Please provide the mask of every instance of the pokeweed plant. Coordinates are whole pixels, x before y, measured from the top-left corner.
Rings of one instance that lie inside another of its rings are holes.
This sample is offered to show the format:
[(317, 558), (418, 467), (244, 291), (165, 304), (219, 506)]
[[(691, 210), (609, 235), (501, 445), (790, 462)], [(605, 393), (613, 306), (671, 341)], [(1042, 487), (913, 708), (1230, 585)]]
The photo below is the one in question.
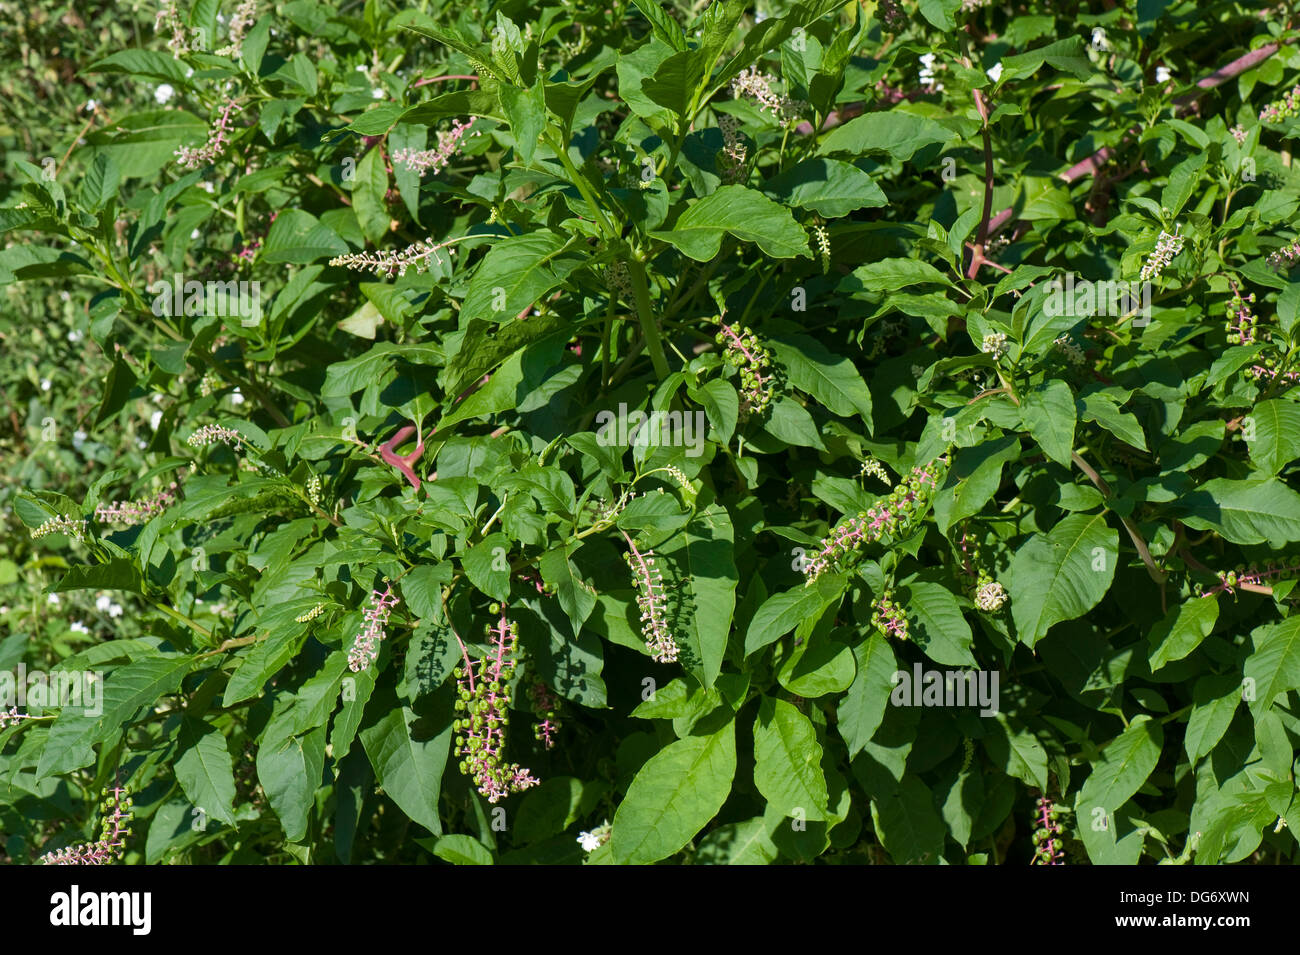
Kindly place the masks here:
[[(0, 276), (16, 318), (3, 318), (6, 428), (0, 623), (0, 841), (6, 861), (676, 863), (1278, 863), (1295, 861), (1300, 620), (1291, 598), (1300, 567), (1299, 280), (1296, 7), (1242, 3), (720, 2), (282, 3), (165, 0), (133, 26), (141, 42), (126, 49), (111, 29), (75, 74), (94, 94), (73, 116), (3, 127)], [(5, 54), (40, 57), (25, 18)], [(131, 793), (129, 829), (97, 800)], [(99, 617), (65, 626), (93, 597)]]

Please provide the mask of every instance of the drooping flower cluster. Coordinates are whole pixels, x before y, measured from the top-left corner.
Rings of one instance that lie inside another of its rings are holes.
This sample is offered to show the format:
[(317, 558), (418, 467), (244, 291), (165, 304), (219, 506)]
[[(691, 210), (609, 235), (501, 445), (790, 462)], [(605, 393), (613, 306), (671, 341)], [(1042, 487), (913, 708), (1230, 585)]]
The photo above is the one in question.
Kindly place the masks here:
[(731, 84), (732, 96), (738, 99), (747, 96), (757, 101), (761, 109), (772, 114), (781, 125), (786, 125), (795, 119), (806, 105), (803, 101), (795, 100), (787, 96), (778, 94), (771, 88), (776, 79), (772, 75), (759, 72), (757, 66), (751, 66), (733, 79)]
[(1300, 84), (1290, 90), (1279, 99), (1265, 106), (1258, 116), (1262, 122), (1279, 123), (1283, 120), (1300, 115)]
[(84, 541), (85, 537), (86, 521), (60, 516), (46, 521), (31, 531), (31, 539), (40, 539), (50, 534), (65, 534), (79, 541)]
[(724, 346), (724, 359), (739, 370), (741, 382), (740, 395), (740, 415), (745, 416), (762, 414), (772, 402), (775, 378), (770, 354), (750, 329), (735, 324), (729, 325), (720, 323), (720, 330), (714, 338), (717, 343)]
[(29, 715), (19, 712), (16, 706), (11, 708), (6, 712), (0, 710), (0, 731), (12, 725), (16, 725), (25, 719), (30, 719)]
[(624, 556), (630, 568), (635, 586), (638, 592), (637, 601), (640, 609), (642, 633), (652, 657), (656, 662), (667, 663), (676, 661), (679, 649), (669, 629), (666, 618), (667, 604), (666, 592), (661, 572), (657, 569), (653, 550), (641, 551), (631, 537), (624, 533), (629, 549)]
[(1238, 145), (1244, 145), (1247, 135), (1247, 131), (1239, 124), (1229, 129), (1229, 133), (1233, 136)]
[(999, 611), (1005, 605), (1007, 598), (1006, 592), (1000, 582), (989, 579), (980, 584), (977, 588), (974, 601), (978, 609), (991, 613)]
[(1300, 237), (1287, 245), (1277, 250), (1268, 256), (1267, 261), (1268, 266), (1276, 270), (1288, 271), (1296, 261), (1300, 260)]
[(892, 487), (892, 480), (888, 473), (881, 464), (873, 456), (869, 456), (864, 459), (860, 472), (860, 476), (865, 475), (872, 475), (882, 482), (888, 487)]
[(257, 0), (242, 0), (231, 20), (229, 31), (230, 43), (225, 47), (216, 51), (217, 55), (239, 58), (242, 53), (242, 44), (245, 38), (247, 31), (255, 22), (257, 11)]
[(1230, 281), (1233, 297), (1227, 306), (1227, 319), (1224, 326), (1229, 342), (1233, 344), (1246, 345), (1254, 343), (1257, 339), (1257, 320), (1250, 307), (1256, 298), (1254, 292), (1244, 299), (1235, 281)]
[(102, 802), (103, 819), (101, 826), (101, 836), (96, 842), (72, 846), (44, 854), (39, 861), (47, 865), (104, 865), (121, 858), (127, 837), (131, 835), (132, 800), (121, 786), (115, 786)]
[(1010, 346), (1006, 334), (1001, 332), (994, 332), (985, 335), (981, 343), (981, 352), (988, 354), (996, 361), (1007, 353)]
[(318, 475), (312, 474), (308, 479), (306, 483), (305, 489), (308, 499), (313, 506), (320, 506), (322, 489), (321, 481)]
[(480, 793), (492, 804), (511, 793), (522, 791), (538, 784), (539, 780), (517, 764), (504, 762), (504, 754), (508, 724), (509, 688), (516, 666), (517, 625), (508, 620), (502, 607), (498, 624), (486, 628), (489, 638), (489, 651), (478, 661), (477, 672), (465, 652), (464, 665), (454, 671), (460, 687), (456, 708), (463, 716), (454, 720), (453, 729), (457, 733), (455, 754), (463, 758), (459, 765), (460, 771), (473, 779)]
[(325, 608), (326, 604), (322, 602), (317, 604), (310, 610), (295, 618), (295, 622), (304, 623), (312, 621), (322, 614)]
[(241, 436), (237, 431), (220, 425), (210, 424), (200, 428), (190, 435), (186, 442), (193, 447), (201, 447), (216, 443), (224, 443), (233, 447), (240, 442)]
[(95, 513), (96, 520), (102, 522), (112, 522), (133, 525), (142, 523), (165, 510), (175, 503), (180, 485), (178, 481), (172, 481), (169, 486), (152, 497), (134, 501), (119, 501), (97, 506)]
[(228, 98), (224, 104), (218, 118), (211, 127), (208, 139), (203, 146), (196, 148), (188, 146), (181, 146), (175, 151), (176, 161), (185, 169), (194, 170), (214, 161), (223, 153), (229, 142), (229, 134), (232, 128), (231, 118), (233, 113), (241, 111), (233, 98)]
[(533, 680), (529, 686), (528, 693), (535, 714), (542, 718), (534, 725), (534, 737), (543, 743), (545, 749), (553, 749), (555, 742), (555, 736), (561, 726), (557, 712), (559, 701), (557, 696), (546, 684), (539, 680)]
[(372, 591), (370, 605), (364, 612), (365, 624), (354, 640), (348, 655), (348, 663), (350, 671), (357, 672), (369, 668), (378, 657), (380, 644), (385, 637), (385, 627), (392, 609), (399, 601), (388, 585), (383, 593)]
[(831, 260), (831, 249), (829, 235), (826, 229), (820, 223), (813, 226), (813, 235), (822, 261), (823, 273), (825, 274), (829, 272)]
[(938, 478), (947, 463), (943, 457), (921, 467), (916, 467), (886, 496), (880, 499), (868, 510), (842, 520), (821, 543), (818, 553), (809, 558), (804, 566), (808, 585), (842, 558), (855, 553), (865, 544), (879, 541), (888, 536), (896, 538), (906, 534), (922, 519), (938, 486)]
[(717, 158), (719, 174), (723, 184), (734, 184), (743, 183), (748, 177), (748, 152), (746, 143), (740, 132), (740, 123), (737, 118), (728, 114), (722, 114), (718, 120), (718, 127), (723, 137), (724, 145)]
[(1053, 801), (1044, 796), (1038, 799), (1036, 806), (1035, 830), (1032, 836), (1035, 850), (1031, 865), (1061, 865), (1064, 857), (1061, 826), (1059, 819), (1061, 811)]
[(908, 640), (910, 635), (909, 623), (903, 609), (892, 598), (892, 591), (886, 591), (874, 605), (872, 620), (872, 626), (883, 635), (887, 637), (893, 636), (903, 640)]
[(330, 260), (329, 265), (358, 270), (368, 270), (381, 277), (404, 276), (409, 268), (414, 265), (418, 274), (430, 269), (430, 257), (441, 264), (441, 250), (447, 249), (448, 255), (453, 255), (456, 250), (447, 248), (447, 244), (438, 244), (431, 238), (411, 244), (401, 251), (391, 250), (345, 254)]
[(407, 169), (416, 172), (422, 177), (431, 171), (435, 175), (448, 166), (460, 144), (473, 125), (473, 120), (466, 124), (457, 119), (450, 130), (437, 132), (438, 145), (434, 149), (418, 150), (408, 148), (399, 150), (392, 154), (392, 162), (404, 164)]
[(971, 582), (971, 591), (973, 600), (977, 608), (987, 613), (994, 613), (1002, 609), (1009, 597), (1000, 582), (996, 581), (986, 568), (978, 540), (964, 528), (959, 540), (962, 557), (962, 571)]
[(1148, 281), (1159, 276), (1172, 260), (1181, 251), (1186, 237), (1179, 234), (1176, 226), (1175, 234), (1170, 234), (1162, 230), (1158, 238), (1156, 246), (1143, 266), (1140, 275), (1141, 281)]
[(171, 32), (171, 36), (166, 45), (176, 59), (190, 50), (184, 21), (177, 7), (177, 0), (163, 0), (155, 19), (155, 32), (160, 32), (164, 27)]

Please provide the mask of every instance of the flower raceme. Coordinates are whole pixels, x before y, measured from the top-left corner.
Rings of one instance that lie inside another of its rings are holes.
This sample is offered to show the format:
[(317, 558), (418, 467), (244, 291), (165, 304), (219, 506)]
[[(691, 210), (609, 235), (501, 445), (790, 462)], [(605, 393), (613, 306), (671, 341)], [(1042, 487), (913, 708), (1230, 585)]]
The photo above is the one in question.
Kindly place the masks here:
[(642, 633), (652, 657), (656, 662), (665, 663), (677, 661), (679, 649), (666, 623), (667, 597), (661, 573), (656, 567), (653, 550), (640, 551), (633, 539), (624, 532), (629, 550), (624, 556), (631, 570), (637, 592), (637, 602), (641, 612)]
[(130, 525), (140, 524), (165, 510), (175, 502), (181, 484), (174, 480), (167, 488), (162, 490), (152, 497), (136, 501), (120, 501), (98, 506), (95, 511), (95, 519), (102, 523), (112, 522)]
[(426, 150), (402, 149), (392, 154), (393, 162), (402, 164), (422, 177), (430, 171), (435, 175), (443, 169), (447, 167), (462, 141), (473, 125), (473, 120), (466, 124), (456, 120), (450, 130), (437, 132), (438, 144), (435, 148)]
[(385, 627), (392, 609), (398, 602), (398, 598), (392, 594), (391, 586), (387, 586), (384, 592), (373, 591), (370, 598), (371, 604), (364, 612), (365, 625), (356, 637), (348, 655), (348, 664), (351, 671), (356, 672), (367, 669), (375, 662), (379, 653), (379, 646), (385, 637)]
[(96, 842), (71, 846), (44, 854), (39, 861), (47, 865), (102, 865), (121, 858), (127, 837), (131, 835), (130, 827), (132, 800), (122, 787), (116, 785), (102, 803), (103, 818), (100, 837)]
[(229, 142), (229, 134), (231, 130), (231, 114), (240, 110), (233, 98), (228, 98), (223, 105), (220, 115), (211, 128), (208, 139), (203, 146), (196, 148), (188, 146), (180, 146), (174, 154), (179, 165), (188, 170), (194, 170), (214, 161), (221, 156)]
[(925, 514), (938, 484), (938, 477), (946, 466), (946, 459), (942, 457), (922, 467), (916, 467), (886, 496), (878, 500), (872, 507), (856, 516), (843, 519), (821, 543), (819, 552), (807, 560), (804, 566), (808, 585), (839, 561), (858, 551), (863, 544), (880, 541), (886, 537), (899, 537), (913, 528)]
[[(430, 267), (430, 259), (442, 262), (440, 252), (448, 247), (446, 243), (440, 244), (431, 238), (411, 244), (401, 251), (391, 250), (345, 254), (331, 259), (329, 264), (356, 270), (372, 271), (376, 276), (385, 277), (404, 276), (411, 266), (415, 266), (417, 274), (427, 271)], [(448, 249), (448, 255), (454, 254), (455, 249)]]
[(1048, 798), (1040, 797), (1036, 805), (1036, 827), (1033, 837), (1035, 852), (1032, 863), (1036, 865), (1061, 865), (1063, 857), (1061, 833), (1062, 829), (1059, 820), (1061, 810)]
[(456, 733), (456, 755), (461, 757), (460, 771), (471, 777), (482, 795), (494, 804), (504, 796), (536, 786), (540, 782), (526, 769), (504, 760), (510, 699), (509, 688), (516, 667), (517, 625), (507, 619), (504, 608), (497, 608), (500, 616), (496, 626), (486, 626), (490, 648), (474, 667), (462, 642), (464, 665), (454, 671), (460, 688), (455, 707), (461, 716), (454, 721), (453, 728)]

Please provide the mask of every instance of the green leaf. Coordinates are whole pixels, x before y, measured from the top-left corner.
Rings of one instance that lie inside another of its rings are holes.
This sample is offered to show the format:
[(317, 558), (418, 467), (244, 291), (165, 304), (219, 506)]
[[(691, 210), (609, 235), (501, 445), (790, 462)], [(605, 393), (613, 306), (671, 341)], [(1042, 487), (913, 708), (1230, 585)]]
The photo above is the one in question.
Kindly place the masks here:
[(815, 398), (833, 413), (844, 416), (859, 414), (870, 429), (872, 421), (872, 404), (870, 391), (852, 362), (842, 356), (836, 355), (815, 339), (801, 335), (786, 335), (769, 339), (769, 344), (777, 359), (785, 369), (790, 383)]
[(528, 165), (532, 162), (546, 128), (547, 115), (544, 84), (539, 75), (536, 83), (525, 89), (510, 85), (502, 85), (499, 90), (501, 105), (508, 122), (520, 160)]
[[(51, 775), (66, 773), (82, 767), (94, 758), (89, 747), (115, 737), (124, 725), (155, 704), (160, 697), (175, 692), (194, 664), (194, 658), (188, 655), (167, 654), (134, 662), (114, 671), (104, 682), (101, 705), (65, 706), (50, 730), (48, 739), (41, 751), (36, 776), (37, 782)], [(89, 709), (100, 709), (99, 715), (90, 715)]]
[(1190, 761), (1194, 763), (1214, 749), (1228, 729), (1243, 695), (1242, 681), (1234, 674), (1207, 674), (1196, 681), (1193, 691), (1193, 708), (1188, 720), (1185, 735), (1185, 748)]
[(482, 320), (500, 324), (514, 321), (520, 313), (536, 304), (543, 296), (562, 283), (571, 272), (583, 263), (576, 255), (561, 255), (568, 243), (564, 237), (554, 232), (544, 231), (506, 238), (493, 245), (477, 268), (471, 281), (460, 311), (460, 321)]
[(943, 821), (935, 807), (932, 792), (916, 775), (907, 775), (903, 779), (897, 791), (891, 795), (871, 801), (871, 812), (873, 823), (882, 843), (894, 861), (902, 864), (937, 863), (941, 854), (946, 830)]
[(1300, 540), (1300, 494), (1276, 479), (1256, 479), (1238, 480), (1215, 478), (1180, 498), (1177, 505), (1186, 516), (1182, 520), (1189, 527), (1200, 530), (1216, 530), (1228, 541), (1238, 544), (1261, 544), (1267, 542), (1276, 546)]
[(462, 565), (470, 582), (482, 592), (499, 601), (507, 601), (510, 596), (511, 583), (510, 556), (511, 541), (505, 534), (498, 532), (490, 535), (466, 551), (462, 558)]
[(711, 687), (718, 677), (731, 631), (738, 575), (733, 556), (733, 528), (727, 509), (716, 502), (696, 510), (681, 534), (677, 535), (657, 551), (672, 561), (680, 573), (682, 586), (674, 589), (670, 598), (676, 602), (682, 622), (677, 636), (690, 651), (691, 669), (706, 687)]
[(984, 747), (994, 765), (1030, 786), (1046, 790), (1048, 782), (1048, 763), (1046, 750), (1033, 734), (1026, 729), (1013, 727), (1004, 713), (998, 713), (993, 721), (987, 724), (989, 728), (983, 740)]
[(856, 157), (873, 152), (886, 152), (895, 160), (906, 161), (922, 148), (938, 144), (947, 144), (956, 140), (958, 135), (947, 127), (933, 120), (899, 109), (869, 112), (833, 129), (822, 142), (818, 150), (819, 155), (846, 153)]
[(385, 198), (388, 190), (388, 178), (382, 154), (378, 147), (368, 151), (356, 168), (355, 181), (352, 192), (353, 209), (367, 239), (376, 245), (388, 235), (390, 220)]
[(1253, 681), (1254, 697), (1248, 697), (1250, 709), (1258, 718), (1262, 712), (1268, 710), (1278, 695), (1300, 687), (1300, 616), (1293, 616), (1283, 621), (1256, 628), (1251, 635), (1254, 650), (1246, 660), (1242, 670), (1245, 680)]
[(672, 230), (651, 232), (651, 236), (668, 242), (694, 260), (707, 262), (718, 254), (724, 233), (729, 233), (742, 241), (756, 243), (765, 254), (775, 258), (812, 257), (806, 232), (794, 219), (787, 209), (756, 191), (740, 185), (726, 185), (690, 206), (678, 219)]
[(870, 291), (887, 291), (920, 284), (931, 283), (948, 285), (952, 280), (927, 263), (917, 259), (901, 258), (891, 258), (882, 260), (858, 267), (852, 274)]
[[(1078, 806), (1103, 808), (1109, 818), (1137, 792), (1156, 767), (1163, 744), (1163, 733), (1161, 723), (1145, 714), (1140, 714), (1132, 719), (1127, 728), (1104, 747), (1100, 760), (1096, 762), (1081, 789)], [(1081, 826), (1086, 819), (1080, 819)]]
[(454, 865), (493, 865), (494, 861), (491, 852), (477, 840), (467, 835), (459, 834), (448, 834), (438, 838), (433, 851), (435, 856)]
[(1006, 436), (996, 440), (983, 442), (973, 447), (957, 449), (944, 483), (933, 499), (936, 525), (944, 533), (963, 520), (978, 513), (992, 498), (1001, 484), (1004, 464), (1017, 460), (1021, 452), (1019, 439), (1013, 436)]
[(1024, 426), (1050, 459), (1068, 468), (1071, 462), (1076, 421), (1075, 401), (1069, 385), (1060, 379), (1053, 379), (1028, 391), (1022, 397), (1021, 416)]
[(647, 864), (663, 859), (679, 851), (718, 813), (730, 792), (736, 766), (734, 719), (710, 736), (689, 736), (671, 743), (647, 761), (636, 774), (615, 814), (611, 838), (612, 855), (619, 864)]
[(1097, 605), (1110, 587), (1118, 557), (1118, 533), (1107, 526), (1103, 513), (1091, 515), (1068, 515), (1047, 534), (1035, 533), (1016, 553), (1005, 581), (1011, 600), (1011, 608), (1019, 640), (1032, 648), (1054, 623), (1079, 617)]
[(556, 596), (572, 625), (572, 634), (576, 636), (596, 605), (597, 595), (593, 587), (582, 578), (570, 558), (573, 551), (577, 550), (578, 544), (570, 542), (549, 551), (541, 557), (538, 565), (543, 581), (554, 588)]
[(404, 706), (389, 710), (376, 724), (361, 730), (360, 738), (384, 793), (411, 819), (436, 835), (441, 835), (442, 831), (438, 808), (441, 781), (451, 745), (452, 731), (450, 718), (432, 737), (421, 734), (417, 740), (415, 730), (416, 716), (410, 707)]
[(287, 735), (272, 737), (272, 730), (278, 727), (288, 730), (288, 724), (282, 721), (270, 726), (258, 749), (256, 764), (258, 779), (270, 805), (280, 819), (286, 838), (291, 842), (299, 842), (306, 836), (317, 789), (321, 784), (325, 758), (326, 728), (324, 724), (304, 736)]
[(1148, 641), (1152, 649), (1149, 664), (1152, 672), (1162, 669), (1167, 663), (1183, 659), (1196, 649), (1212, 630), (1219, 614), (1218, 600), (1214, 595), (1185, 600), (1171, 609), (1149, 634)]
[(872, 208), (887, 205), (888, 199), (869, 175), (850, 163), (831, 159), (812, 158), (799, 163), (785, 172), (763, 183), (763, 191), (786, 204), (811, 210), (826, 218), (839, 218), (861, 208)]
[(221, 733), (201, 720), (186, 716), (182, 721), (177, 737), (178, 750), (174, 763), (176, 778), (191, 803), (209, 816), (229, 826), (237, 825), (232, 807), (236, 794), (232, 761), (225, 739)]
[(800, 584), (790, 590), (771, 595), (759, 608), (752, 618), (745, 638), (745, 652), (747, 656), (768, 645), (792, 630), (806, 619), (820, 615), (832, 599), (839, 601), (846, 581), (842, 576), (824, 574), (811, 584)]
[(763, 696), (754, 726), (755, 785), (775, 812), (787, 817), (814, 820), (827, 820), (828, 795), (826, 781), (820, 765), (822, 750), (812, 723), (792, 703)]
[(885, 709), (894, 685), (893, 675), (899, 668), (892, 649), (885, 637), (873, 631), (854, 651), (858, 671), (854, 680), (837, 708), (837, 727), (848, 748), (850, 760), (871, 740), (884, 717)]
[(1274, 399), (1260, 402), (1243, 422), (1243, 430), (1253, 426), (1254, 437), (1248, 443), (1251, 460), (1263, 474), (1274, 475), (1284, 467), (1300, 457), (1300, 405), (1286, 400)]
[(1091, 77), (1095, 71), (1084, 47), (1083, 38), (1074, 36), (1022, 54), (1002, 58), (1003, 70), (1000, 83), (1005, 84), (1015, 79), (1031, 75), (1039, 70), (1045, 62), (1056, 69), (1070, 72), (1080, 79), (1085, 80)]
[(970, 649), (972, 638), (971, 631), (952, 592), (942, 584), (917, 580), (901, 589), (900, 602), (909, 618), (915, 624), (911, 628), (911, 640), (934, 662), (946, 665), (979, 667)]

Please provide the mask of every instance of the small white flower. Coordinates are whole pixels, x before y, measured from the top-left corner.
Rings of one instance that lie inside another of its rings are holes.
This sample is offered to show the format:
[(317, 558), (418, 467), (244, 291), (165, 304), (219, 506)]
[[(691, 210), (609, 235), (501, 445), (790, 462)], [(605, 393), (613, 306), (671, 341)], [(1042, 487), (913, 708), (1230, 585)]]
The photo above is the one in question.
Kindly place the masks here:
[(187, 79), (193, 76), (194, 72), (193, 68), (188, 68), (185, 75)]
[(89, 99), (85, 104), (83, 108), (84, 111), (94, 111), (98, 106), (98, 102), (93, 99)]
[(192, 232), (190, 236), (191, 240), (196, 240), (200, 239), (201, 235), (200, 230), (196, 228)]
[(84, 338), (84, 334), (79, 330), (74, 329), (68, 333), (67, 338), (69, 342), (78, 343)]
[(162, 410), (155, 410), (151, 416), (150, 423), (151, 430), (157, 430), (163, 414)]
[(210, 193), (210, 194), (214, 192), (214, 184), (210, 182), (205, 181), (205, 182), (200, 183), (201, 188)]
[(386, 95), (384, 90), (380, 88), (373, 88), (372, 91), (372, 98), (377, 100), (382, 98)]
[(59, 595), (52, 593), (48, 595), (47, 603), (51, 605), (58, 605), (60, 602)]
[(51, 383), (49, 379), (42, 379), (40, 383), (41, 390), (48, 392), (51, 387)]
[(998, 63), (986, 71), (988, 76), (996, 83), (999, 82), (1003, 72), (1003, 65), (1000, 60)]
[(590, 853), (608, 842), (611, 834), (611, 825), (606, 819), (602, 825), (588, 832), (581, 832), (576, 840), (584, 851)]
[(1109, 49), (1104, 28), (1095, 26), (1092, 32), (1091, 44), (1094, 49), (1105, 50)]
[(0, 615), (8, 614), (9, 610), (8, 606), (0, 605)]
[(1163, 83), (1167, 82), (1171, 79), (1172, 75), (1168, 68), (1163, 66), (1158, 66), (1156, 72), (1156, 83)]
[(88, 437), (87, 433), (82, 430), (76, 430), (73, 435), (73, 443), (75, 451), (80, 451)]
[(71, 298), (70, 293), (66, 291), (62, 291), (59, 293), (61, 301), (68, 302)]
[(147, 443), (143, 439), (138, 439), (136, 443), (138, 448), (142, 450), (147, 447)]
[(72, 632), (88, 634), (90, 631), (88, 627), (83, 623), (79, 621), (75, 621), (69, 626)]
[(365, 73), (367, 69), (364, 65), (358, 65), (355, 67), (355, 71), (361, 73)]
[(97, 610), (101, 612), (106, 612), (112, 603), (112, 598), (106, 594), (102, 594), (96, 598), (95, 606)]
[(109, 607), (107, 612), (111, 618), (121, 617), (123, 613), (123, 608), (119, 605), (113, 602)]
[(155, 101), (160, 105), (164, 105), (173, 98), (175, 92), (173, 87), (169, 84), (163, 83), (154, 92)]
[(238, 406), (246, 402), (239, 388), (235, 388), (229, 397), (233, 405)]

